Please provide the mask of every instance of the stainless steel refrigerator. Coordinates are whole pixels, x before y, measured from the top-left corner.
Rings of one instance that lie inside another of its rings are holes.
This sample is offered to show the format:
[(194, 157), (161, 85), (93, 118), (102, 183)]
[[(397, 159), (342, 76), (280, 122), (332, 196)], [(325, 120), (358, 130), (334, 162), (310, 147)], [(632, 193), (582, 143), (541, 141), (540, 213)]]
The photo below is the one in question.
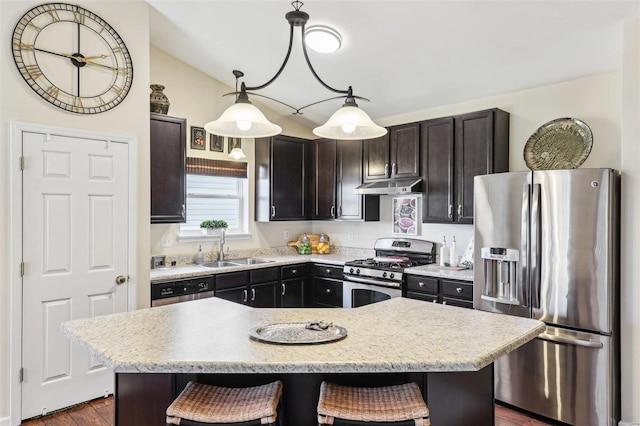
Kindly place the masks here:
[(617, 425), (620, 416), (619, 389), (619, 173), (610, 169), (578, 169), (503, 173), (475, 177), (475, 205), (474, 308), (504, 314), (536, 318), (546, 323), (547, 329), (539, 337), (496, 362), (496, 399), (538, 414), (573, 425)]

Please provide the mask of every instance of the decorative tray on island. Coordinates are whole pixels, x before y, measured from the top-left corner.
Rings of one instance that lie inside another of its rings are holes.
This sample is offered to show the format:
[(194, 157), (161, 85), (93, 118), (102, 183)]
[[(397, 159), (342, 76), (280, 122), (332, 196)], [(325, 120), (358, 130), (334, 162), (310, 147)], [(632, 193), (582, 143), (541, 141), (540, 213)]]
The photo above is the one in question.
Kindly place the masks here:
[(587, 158), (591, 152), (593, 141), (592, 131), (587, 124), (577, 118), (560, 118), (551, 121), (538, 128), (525, 144), (524, 153), (524, 159), (527, 166), (532, 170), (573, 169), (578, 168)]
[(301, 323), (281, 323), (271, 324), (255, 327), (249, 330), (249, 334), (252, 338), (266, 343), (285, 344), (311, 344), (326, 343), (342, 339), (347, 336), (347, 331), (345, 328), (321, 321), (316, 322)]

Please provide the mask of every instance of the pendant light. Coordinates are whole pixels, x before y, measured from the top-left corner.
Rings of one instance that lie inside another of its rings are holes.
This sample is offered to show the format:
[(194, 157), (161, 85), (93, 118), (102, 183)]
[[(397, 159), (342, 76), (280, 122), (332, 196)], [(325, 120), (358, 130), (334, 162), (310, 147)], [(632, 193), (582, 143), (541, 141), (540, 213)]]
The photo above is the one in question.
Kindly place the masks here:
[[(243, 81), (239, 92), (237, 88), (239, 78), (243, 77), (244, 73), (237, 70), (233, 71), (236, 81), (236, 91), (224, 95), (236, 95), (236, 102), (224, 111), (220, 118), (205, 125), (205, 130), (214, 134), (230, 137), (249, 137), (253, 138), (274, 136), (282, 131), (281, 127), (270, 122), (259, 109), (251, 104), (248, 95), (263, 97), (279, 103), (294, 110), (293, 115), (302, 114), (301, 110), (317, 104), (336, 99), (345, 99), (343, 106), (323, 125), (313, 129), (313, 133), (321, 137), (334, 139), (357, 140), (376, 138), (388, 133), (386, 129), (375, 124), (367, 114), (357, 106), (356, 99), (370, 101), (365, 98), (353, 95), (353, 91), (351, 86), (344, 90), (334, 88), (323, 81), (314, 70), (307, 53), (305, 25), (309, 19), (309, 15), (301, 10), (303, 3), (299, 1), (293, 1), (294, 10), (286, 14), (286, 18), (290, 26), (289, 46), (284, 61), (274, 76), (268, 81), (261, 85), (248, 87)], [(254, 92), (268, 86), (276, 80), (282, 72), (288, 62), (292, 50), (295, 27), (301, 27), (302, 46), (304, 57), (312, 74), (320, 84), (330, 91), (341, 95), (319, 101), (297, 108), (272, 98)], [(341, 40), (336, 31), (332, 30), (338, 38), (338, 48)], [(318, 27), (309, 27), (317, 31)], [(328, 27), (319, 27), (325, 31)]]

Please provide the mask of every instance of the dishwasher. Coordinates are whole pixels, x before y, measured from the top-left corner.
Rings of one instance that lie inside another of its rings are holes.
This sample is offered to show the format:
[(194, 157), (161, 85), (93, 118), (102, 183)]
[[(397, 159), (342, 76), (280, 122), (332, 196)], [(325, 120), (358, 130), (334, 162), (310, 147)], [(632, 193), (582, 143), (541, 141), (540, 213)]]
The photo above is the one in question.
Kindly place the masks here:
[(207, 276), (209, 277), (192, 278), (162, 281), (155, 282), (151, 284), (151, 306), (154, 307), (183, 302), (212, 297), (214, 296), (214, 276)]

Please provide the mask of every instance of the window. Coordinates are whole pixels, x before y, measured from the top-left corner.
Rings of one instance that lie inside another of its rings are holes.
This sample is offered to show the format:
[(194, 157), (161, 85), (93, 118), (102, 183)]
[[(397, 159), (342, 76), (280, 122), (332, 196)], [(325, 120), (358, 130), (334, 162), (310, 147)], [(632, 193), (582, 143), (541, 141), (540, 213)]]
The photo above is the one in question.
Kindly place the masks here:
[(181, 235), (196, 235), (201, 233), (199, 225), (205, 219), (224, 219), (228, 224), (227, 235), (248, 233), (248, 180), (241, 178), (204, 175), (186, 174), (187, 197), (186, 212), (187, 212), (186, 223), (181, 225)]

